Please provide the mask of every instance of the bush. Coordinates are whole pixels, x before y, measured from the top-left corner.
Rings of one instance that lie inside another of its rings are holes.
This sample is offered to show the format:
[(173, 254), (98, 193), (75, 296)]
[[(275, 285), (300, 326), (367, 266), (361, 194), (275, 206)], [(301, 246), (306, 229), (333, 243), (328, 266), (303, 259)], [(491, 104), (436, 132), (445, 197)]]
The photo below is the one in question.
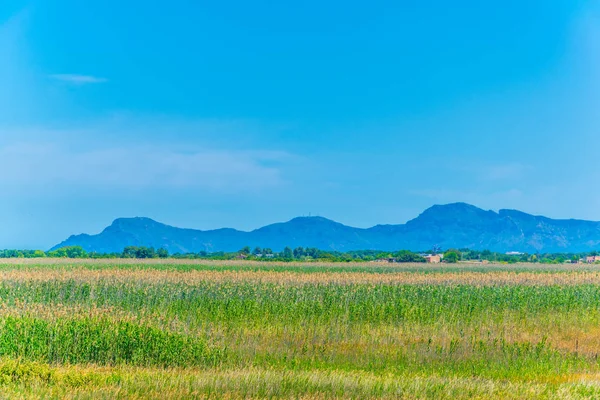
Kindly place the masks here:
[(218, 349), (210, 349), (204, 341), (195, 337), (162, 331), (158, 329), (129, 322), (113, 321), (108, 319), (82, 318), (63, 319), (54, 321), (25, 317), (15, 317), (9, 316), (0, 321), (0, 356), (5, 356), (55, 364), (92, 363), (102, 365), (114, 365), (123, 364), (141, 366), (169, 366), (214, 365), (225, 355)]

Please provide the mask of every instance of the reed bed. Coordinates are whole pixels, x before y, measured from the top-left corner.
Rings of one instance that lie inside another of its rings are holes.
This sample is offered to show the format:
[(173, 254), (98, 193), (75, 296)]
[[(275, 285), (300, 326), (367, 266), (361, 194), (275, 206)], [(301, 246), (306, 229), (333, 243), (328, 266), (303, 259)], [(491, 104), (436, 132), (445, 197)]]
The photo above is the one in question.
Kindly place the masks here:
[(78, 266), (77, 268), (45, 270), (38, 269), (0, 270), (0, 282), (24, 282), (28, 281), (49, 282), (95, 282), (118, 283), (127, 282), (150, 283), (176, 283), (193, 285), (205, 282), (224, 283), (271, 283), (279, 285), (309, 285), (328, 284), (348, 286), (369, 284), (378, 285), (456, 285), (483, 286), (512, 286), (516, 285), (537, 286), (553, 286), (600, 285), (600, 271), (559, 271), (535, 272), (527, 270), (515, 271), (457, 271), (441, 273), (391, 272), (383, 273), (361, 272), (350, 272), (340, 271), (335, 273), (319, 272), (290, 272), (226, 270), (217, 271), (211, 270), (180, 271), (112, 268), (91, 270)]
[(471, 271), (476, 272), (505, 271), (557, 272), (588, 271), (600, 271), (600, 264), (556, 264), (522, 263), (509, 264), (495, 263), (484, 264), (475, 262), (469, 262), (453, 264), (399, 263), (377, 262), (324, 262), (320, 261), (308, 262), (282, 262), (247, 260), (213, 260), (191, 259), (85, 259), (52, 258), (10, 258), (0, 260), (0, 270), (27, 269), (78, 269), (82, 268), (95, 270), (102, 269), (134, 269), (180, 271), (210, 270), (215, 271), (260, 271), (309, 273), (314, 272), (334, 273), (339, 272), (359, 272), (380, 274), (399, 272), (438, 273)]
[(573, 375), (559, 381), (532, 383), (498, 381), (474, 377), (449, 377), (436, 374), (423, 375), (409, 373), (397, 376), (372, 374), (367, 372), (327, 371), (322, 370), (302, 371), (280, 371), (256, 368), (224, 370), (182, 369), (161, 369), (118, 367), (113, 368), (70, 366), (48, 366), (44, 364), (19, 360), (1, 360), (0, 365), (0, 393), (11, 398), (53, 398), (68, 399), (91, 398), (137, 398), (160, 399), (171, 398), (228, 399), (266, 398), (285, 399), (379, 399), (421, 399), (425, 398), (446, 399), (522, 399), (526, 398), (555, 399), (594, 398), (600, 393), (596, 385), (600, 375)]
[(494, 266), (484, 270), (470, 265), (451, 267), (418, 265), (398, 267), (379, 265), (300, 265), (232, 262), (207, 264), (202, 262), (95, 260), (91, 261), (31, 260), (21, 263), (12, 261), (0, 264), (0, 397), (38, 398), (432, 398), (600, 398), (600, 271), (593, 266), (578, 270), (572, 267), (543, 268), (528, 265)]

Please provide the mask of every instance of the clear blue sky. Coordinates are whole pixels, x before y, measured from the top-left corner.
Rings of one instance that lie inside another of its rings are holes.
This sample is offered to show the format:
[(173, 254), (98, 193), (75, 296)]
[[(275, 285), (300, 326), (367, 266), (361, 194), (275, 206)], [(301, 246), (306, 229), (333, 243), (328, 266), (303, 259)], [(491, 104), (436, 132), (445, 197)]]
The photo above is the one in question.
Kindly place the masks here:
[(172, 225), (204, 229), (228, 226), (247, 230), (300, 215), (319, 215), (362, 228), (379, 223), (403, 223), (434, 203), (465, 201), (487, 209), (514, 208), (551, 217), (600, 219), (600, 135), (598, 115), (600, 103), (600, 3), (596, 1), (559, 0), (455, 1), (238, 1), (203, 2), (187, 0), (155, 1), (1, 0), (0, 11), (0, 247), (48, 248), (73, 233), (96, 233), (118, 216), (147, 216)]

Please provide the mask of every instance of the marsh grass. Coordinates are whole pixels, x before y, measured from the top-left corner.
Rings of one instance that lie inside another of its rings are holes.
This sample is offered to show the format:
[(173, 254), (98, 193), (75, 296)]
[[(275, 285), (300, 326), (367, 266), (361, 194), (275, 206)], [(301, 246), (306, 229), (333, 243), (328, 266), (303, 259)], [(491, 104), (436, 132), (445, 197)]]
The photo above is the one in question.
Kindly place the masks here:
[(598, 354), (600, 350), (600, 269), (576, 270), (569, 267), (544, 270), (536, 266), (495, 266), (482, 272), (466, 265), (447, 270), (419, 265), (393, 271), (378, 265), (265, 265), (257, 263), (167, 264), (130, 262), (114, 265), (114, 261), (66, 263), (62, 261), (42, 260), (49, 264), (1, 264), (0, 271), (0, 389), (7, 397), (108, 398), (240, 398), (600, 398)]
[(354, 372), (317, 370), (305, 371), (261, 369), (257, 368), (221, 370), (183, 369), (157, 369), (122, 367), (113, 368), (70, 366), (53, 366), (22, 360), (2, 360), (0, 364), (0, 393), (9, 398), (50, 398), (71, 399), (94, 398), (144, 398), (159, 399), (170, 398), (231, 399), (265, 398), (286, 399), (331, 399), (335, 398), (366, 399), (378, 398), (391, 399), (403, 398), (410, 399), (487, 399), (491, 398), (512, 399), (557, 399), (596, 398), (600, 392), (595, 384), (585, 382), (597, 382), (598, 376), (570, 376), (560, 381), (514, 382), (473, 377), (449, 377), (434, 373), (426, 375), (411, 373), (399, 375), (378, 375), (367, 372)]
[(149, 259), (144, 260), (134, 259), (79, 259), (57, 258), (13, 258), (9, 259), (0, 259), (0, 271), (11, 271), (16, 269), (43, 270), (66, 270), (83, 268), (89, 270), (120, 269), (131, 270), (170, 271), (219, 271), (252, 271), (306, 273), (320, 273), (356, 272), (380, 274), (403, 272), (432, 273), (464, 272), (468, 271), (486, 273), (493, 271), (512, 271), (519, 272), (524, 271), (545, 273), (546, 272), (570, 272), (577, 271), (600, 272), (600, 264), (556, 264), (522, 263), (509, 264), (493, 263), (486, 264), (476, 263), (442, 264), (409, 263), (353, 262), (349, 263), (316, 261), (312, 262), (276, 262), (229, 260), (224, 261), (215, 260)]
[(0, 320), (0, 356), (19, 358), (44, 362), (51, 364), (81, 364), (155, 366), (172, 367), (170, 366), (203, 365), (213, 366), (218, 364), (224, 356), (222, 349), (210, 349), (204, 341), (196, 337), (166, 332), (156, 328), (128, 322), (113, 321), (108, 318), (95, 319), (87, 318), (64, 318), (51, 321), (36, 318), (8, 316)]

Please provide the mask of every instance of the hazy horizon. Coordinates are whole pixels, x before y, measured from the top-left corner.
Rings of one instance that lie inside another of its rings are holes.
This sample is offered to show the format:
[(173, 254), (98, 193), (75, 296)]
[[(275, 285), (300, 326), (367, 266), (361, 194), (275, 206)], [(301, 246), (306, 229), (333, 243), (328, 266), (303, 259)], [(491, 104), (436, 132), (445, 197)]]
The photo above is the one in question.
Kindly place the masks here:
[[(209, 228), (202, 228), (194, 226), (180, 226), (169, 223), (156, 218), (141, 215), (127, 216), (121, 216), (109, 221), (97, 231), (81, 232), (74, 232), (68, 237), (84, 234), (94, 236), (101, 233), (108, 227), (118, 220), (149, 219), (157, 223), (178, 228), (205, 231), (212, 231), (226, 228), (248, 233), (273, 224), (286, 223), (299, 218), (321, 218), (353, 228), (365, 229), (374, 227), (380, 225), (403, 225), (412, 220), (417, 218), (423, 213), (431, 208), (465, 204), (470, 207), (478, 208), (483, 211), (490, 211), (498, 214), (502, 210), (515, 210), (513, 209), (484, 209), (468, 203), (458, 202), (459, 203), (433, 204), (405, 221), (396, 223), (391, 223), (384, 221), (380, 221), (372, 225), (366, 226), (356, 226), (333, 219), (323, 215), (299, 215), (290, 217), (283, 220), (276, 220), (268, 222), (262, 225), (244, 229), (233, 226), (217, 226)], [(547, 216), (528, 213), (522, 210), (516, 210), (530, 215), (542, 217), (547, 217)], [(48, 248), (43, 248), (19, 248), (25, 250), (25, 249), (32, 250), (36, 249), (43, 250), (48, 250)], [(553, 220), (574, 220), (571, 218), (555, 219)], [(52, 245), (55, 246), (61, 243), (58, 241)], [(61, 242), (68, 238), (66, 237), (61, 239)], [(593, 222), (600, 222), (600, 221), (590, 221)]]
[(285, 4), (232, 2), (199, 5), (180, 0), (168, 3), (106, 0), (98, 5), (68, 0), (10, 0), (0, 5), (0, 183), (4, 193), (0, 198), (0, 248), (48, 248), (75, 233), (97, 233), (118, 217), (144, 216), (178, 227), (210, 229), (226, 226), (247, 230), (312, 213), (355, 227), (405, 223), (433, 204), (465, 202), (487, 210), (514, 209), (551, 218), (600, 220), (600, 187), (594, 184), (600, 171), (596, 154), (600, 144), (596, 115), (600, 100), (600, 3), (596, 1), (509, 1), (497, 6), (480, 2), (409, 4), (388, 1)]

